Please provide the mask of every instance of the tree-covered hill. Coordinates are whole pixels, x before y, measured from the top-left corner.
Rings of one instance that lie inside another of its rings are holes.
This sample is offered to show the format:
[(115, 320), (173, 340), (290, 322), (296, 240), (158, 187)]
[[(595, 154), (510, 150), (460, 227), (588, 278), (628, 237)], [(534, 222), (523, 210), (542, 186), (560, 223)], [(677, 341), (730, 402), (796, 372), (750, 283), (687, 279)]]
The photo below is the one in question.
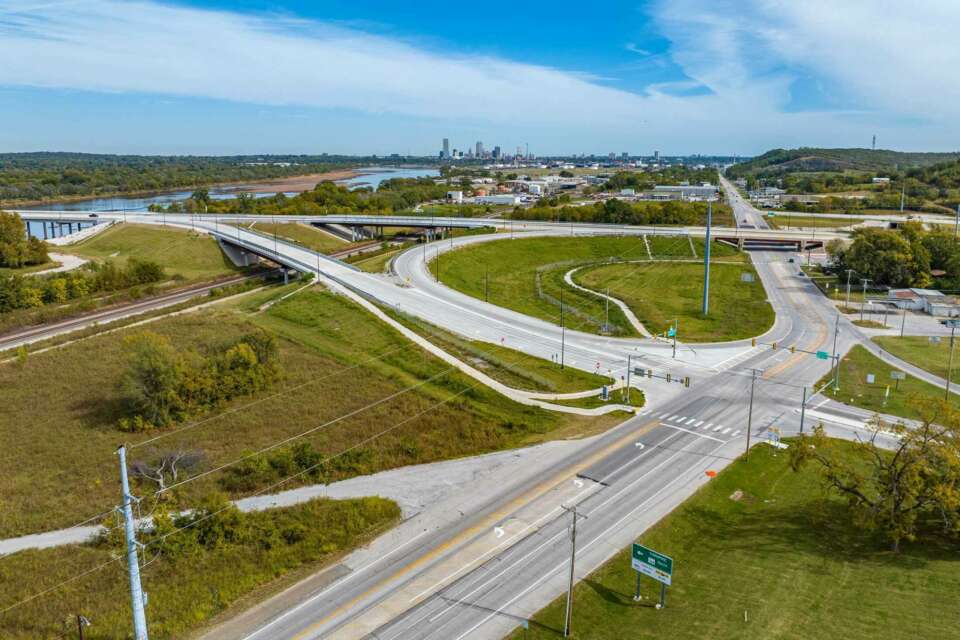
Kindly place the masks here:
[(888, 150), (876, 150), (857, 148), (840, 148), (834, 149), (803, 147), (798, 149), (774, 149), (748, 161), (730, 167), (727, 172), (730, 177), (769, 176), (800, 172), (827, 172), (858, 171), (875, 172), (894, 171), (928, 166), (960, 159), (960, 152), (944, 153), (914, 152), (903, 152)]

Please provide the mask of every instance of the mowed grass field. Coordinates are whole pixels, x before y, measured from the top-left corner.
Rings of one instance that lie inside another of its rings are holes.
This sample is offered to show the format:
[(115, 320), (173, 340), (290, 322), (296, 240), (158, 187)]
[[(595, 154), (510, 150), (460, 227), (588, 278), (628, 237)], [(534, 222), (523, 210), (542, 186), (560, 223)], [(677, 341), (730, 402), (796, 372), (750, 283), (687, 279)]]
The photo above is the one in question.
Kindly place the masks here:
[[(637, 542), (674, 558), (673, 586), (667, 589), (666, 608), (655, 610), (660, 584), (644, 577), (641, 602), (633, 602), (636, 574), (631, 567), (629, 549), (621, 552), (574, 587), (573, 638), (584, 640), (660, 639), (683, 640), (732, 640), (751, 639), (808, 640), (866, 639), (877, 640), (958, 638), (960, 610), (954, 603), (960, 594), (960, 550), (954, 542), (907, 544), (899, 554), (890, 553), (883, 542), (852, 526), (843, 499), (825, 493), (813, 467), (793, 473), (786, 454), (763, 445), (752, 449), (748, 462), (739, 459), (664, 519), (640, 536)], [(509, 640), (544, 640), (562, 637), (565, 599), (560, 597), (534, 617), (528, 631), (516, 630)]]
[[(888, 336), (879, 336), (872, 339), (882, 348), (897, 357), (944, 379), (947, 379), (950, 349), (950, 337), (941, 337), (939, 343), (932, 343), (927, 336), (908, 336), (904, 337)], [(960, 360), (954, 352), (954, 369), (951, 374), (951, 381), (960, 383)]]
[[(69, 526), (113, 507), (119, 499), (115, 449), (121, 441), (130, 444), (130, 465), (178, 448), (201, 452), (207, 469), (236, 461), (244, 455), (313, 429), (309, 436), (301, 439), (329, 457), (369, 439), (352, 453), (351, 464), (331, 479), (413, 464), (519, 446), (561, 434), (609, 427), (618, 421), (613, 418), (576, 418), (516, 404), (454, 371), (342, 297), (311, 288), (257, 313), (263, 301), (296, 286), (283, 289), (263, 292), (220, 306), (85, 340), (56, 350), (30, 356), (23, 365), (12, 362), (0, 366), (0, 538)], [(148, 446), (139, 445), (158, 433), (122, 434), (115, 425), (127, 413), (120, 388), (126, 364), (122, 338), (145, 328), (168, 337), (177, 348), (204, 350), (261, 327), (278, 336), (284, 380), (268, 392), (231, 402), (218, 411), (189, 422)], [(221, 486), (215, 473), (177, 489), (173, 506), (187, 507)], [(352, 411), (351, 417), (335, 422), (331, 421)], [(150, 487), (140, 486), (136, 490), (143, 495)]]
[[(640, 237), (600, 237), (559, 237), (507, 239), (487, 242), (455, 250), (431, 261), (430, 268), (444, 284), (480, 299), (558, 324), (560, 320), (559, 297), (563, 288), (565, 314), (564, 323), (568, 328), (593, 333), (601, 333), (608, 311), (604, 298), (573, 288), (564, 282), (564, 275), (577, 266), (585, 267), (574, 278), (587, 271), (622, 268), (620, 274), (649, 272), (649, 276), (636, 280), (664, 299), (674, 299), (677, 310), (686, 310), (680, 299), (691, 286), (682, 280), (702, 267), (703, 241), (685, 236), (649, 237), (647, 243)], [(741, 262), (746, 258), (733, 248), (715, 243), (710, 253), (715, 261), (742, 263), (729, 272), (752, 271), (752, 267)], [(616, 305), (609, 305), (610, 333), (620, 336), (638, 335)], [(721, 287), (721, 295), (714, 294), (714, 310), (727, 304), (722, 296), (733, 290)], [(611, 260), (636, 262), (621, 265), (591, 266)], [(683, 340), (696, 341), (697, 333), (681, 334)], [(745, 288), (764, 290), (758, 280)], [(615, 283), (604, 280), (598, 290), (602, 291)], [(538, 269), (543, 296), (538, 296), (537, 284)]]
[[(890, 378), (890, 372), (901, 371), (887, 364), (859, 345), (853, 348), (841, 361), (839, 393), (834, 393), (832, 385), (824, 389), (823, 393), (837, 401), (873, 411), (910, 418), (918, 418), (918, 414), (910, 405), (910, 399), (916, 396), (944, 399), (943, 389), (909, 375), (899, 383), (899, 390), (896, 390), (896, 381)], [(817, 383), (818, 388), (833, 378), (828, 374)], [(867, 384), (867, 374), (874, 374), (874, 384)], [(960, 405), (960, 401), (955, 395), (951, 394), (953, 403)], [(891, 390), (884, 404), (887, 385)]]
[[(702, 301), (704, 278), (704, 265), (697, 263), (652, 262), (644, 264), (619, 264), (586, 268), (573, 274), (576, 283), (596, 291), (609, 290), (610, 295), (624, 301), (651, 333), (663, 333), (678, 320), (678, 340), (686, 342), (709, 342), (742, 339), (762, 334), (772, 326), (775, 317), (762, 284), (751, 266), (745, 263), (711, 263), (710, 312), (706, 318), (702, 314)], [(749, 272), (755, 276), (754, 282), (742, 282), (741, 275)]]
[(120, 223), (78, 244), (57, 248), (58, 252), (71, 253), (93, 260), (113, 260), (121, 264), (132, 258), (157, 262), (164, 266), (168, 274), (181, 276), (187, 280), (206, 280), (233, 273), (238, 271), (221, 250), (215, 240), (207, 236), (169, 227)]

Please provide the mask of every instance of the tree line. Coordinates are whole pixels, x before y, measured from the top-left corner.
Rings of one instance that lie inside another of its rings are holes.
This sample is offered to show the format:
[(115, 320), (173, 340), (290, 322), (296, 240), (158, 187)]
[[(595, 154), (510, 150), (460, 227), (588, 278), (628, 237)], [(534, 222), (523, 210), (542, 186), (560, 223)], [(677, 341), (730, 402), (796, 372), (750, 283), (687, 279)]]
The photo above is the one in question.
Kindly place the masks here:
[(130, 259), (123, 267), (112, 261), (86, 263), (81, 267), (72, 271), (32, 276), (14, 275), (0, 276), (0, 313), (23, 309), (39, 308), (49, 304), (61, 304), (97, 293), (118, 291), (123, 289), (160, 282), (166, 278), (165, 269), (158, 263), (146, 260)]
[[(580, 206), (562, 206), (558, 207), (536, 206), (528, 209), (516, 208), (510, 217), (517, 219), (542, 220), (565, 222), (585, 222), (642, 225), (703, 225), (707, 215), (708, 203), (703, 202), (667, 201), (653, 201), (632, 203), (614, 198), (601, 202)], [(718, 215), (730, 215), (729, 206), (713, 203), (714, 213)]]
[(139, 432), (165, 427), (218, 407), (233, 398), (251, 394), (268, 387), (280, 378), (279, 351), (275, 338), (263, 331), (250, 333), (229, 344), (222, 345), (207, 355), (194, 351), (179, 352), (165, 336), (147, 331), (128, 337), (125, 341), (128, 368), (121, 384), (123, 396), (131, 415), (120, 420), (119, 427), (122, 431)]
[(954, 239), (953, 234), (943, 231), (926, 231), (919, 223), (907, 223), (896, 229), (865, 228), (856, 230), (851, 243), (847, 244), (840, 240), (832, 240), (826, 247), (829, 257), (828, 270), (844, 277), (848, 269), (854, 270), (853, 282), (869, 279), (874, 286), (926, 288), (932, 285), (942, 289), (960, 289), (960, 245)]
[(313, 190), (289, 197), (282, 193), (263, 198), (256, 198), (249, 194), (242, 194), (233, 199), (211, 200), (205, 190), (199, 190), (186, 200), (172, 203), (168, 206), (152, 205), (151, 211), (176, 213), (187, 212), (225, 213), (307, 215), (369, 213), (392, 213), (409, 209), (422, 202), (445, 199), (448, 189), (448, 185), (436, 184), (431, 177), (418, 178), (395, 178), (383, 181), (375, 191), (370, 187), (354, 189), (329, 181), (319, 182)]
[(16, 153), (0, 155), (0, 201), (12, 202), (166, 190), (222, 182), (261, 180), (316, 173), (356, 165), (356, 160), (349, 162), (322, 156), (238, 156), (226, 157), (109, 155), (66, 153)]
[(15, 268), (43, 264), (49, 261), (46, 243), (27, 234), (26, 225), (18, 214), (0, 211), (0, 267)]

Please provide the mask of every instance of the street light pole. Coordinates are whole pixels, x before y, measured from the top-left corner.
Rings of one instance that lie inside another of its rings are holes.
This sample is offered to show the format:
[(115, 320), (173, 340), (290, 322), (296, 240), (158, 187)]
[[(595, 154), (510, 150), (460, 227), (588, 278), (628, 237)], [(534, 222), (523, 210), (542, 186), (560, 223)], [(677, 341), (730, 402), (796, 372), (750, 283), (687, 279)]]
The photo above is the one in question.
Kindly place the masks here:
[(907, 310), (905, 306), (902, 310), (902, 319), (900, 333), (900, 337), (904, 337), (905, 323), (907, 314)]
[(850, 293), (851, 285), (850, 281), (853, 270), (848, 268), (847, 272), (846, 295), (846, 307), (849, 308), (850, 306)]
[(704, 261), (704, 282), (702, 308), (702, 315), (707, 318), (709, 310), (709, 295), (710, 273), (711, 230), (712, 222), (712, 202), (708, 202), (706, 234), (705, 238)]
[(807, 388), (805, 385), (803, 388), (803, 397), (801, 406), (800, 427), (800, 434), (802, 435), (804, 431), (805, 415), (805, 407), (807, 399)]
[(954, 355), (954, 347), (955, 333), (957, 325), (960, 321), (952, 320), (947, 322), (951, 328), (950, 346), (950, 350), (948, 362), (948, 367), (945, 390), (945, 400), (949, 401), (950, 386), (951, 382), (953, 357)]
[(564, 638), (569, 637), (572, 630), (572, 600), (575, 572), (576, 541), (577, 521), (579, 517), (586, 518), (587, 516), (578, 513), (576, 505), (572, 508), (564, 506), (562, 507), (572, 515), (571, 542), (571, 554), (568, 587), (564, 628)]
[(836, 319), (834, 340), (833, 349), (833, 357), (835, 361), (834, 382), (834, 393), (839, 392), (839, 375), (840, 361), (837, 349), (839, 331), (840, 313), (838, 309)]
[(866, 302), (866, 293), (867, 283), (871, 280), (867, 279), (862, 279), (862, 295), (860, 319), (862, 323), (864, 319), (864, 313)]

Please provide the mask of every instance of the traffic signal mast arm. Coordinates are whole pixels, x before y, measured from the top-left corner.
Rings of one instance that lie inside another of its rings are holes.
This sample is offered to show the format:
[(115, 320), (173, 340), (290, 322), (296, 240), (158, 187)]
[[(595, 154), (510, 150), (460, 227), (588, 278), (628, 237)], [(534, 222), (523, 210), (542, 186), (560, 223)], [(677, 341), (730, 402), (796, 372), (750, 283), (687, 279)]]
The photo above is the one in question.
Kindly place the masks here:
[[(811, 355), (818, 357), (820, 359), (828, 360), (832, 359), (828, 352), (820, 351), (812, 351), (799, 348), (795, 345), (786, 348), (792, 353), (799, 353)], [(751, 339), (751, 344), (753, 347), (762, 346), (769, 346), (771, 350), (775, 351), (782, 347), (777, 342), (767, 343), (760, 342), (755, 338)]]

